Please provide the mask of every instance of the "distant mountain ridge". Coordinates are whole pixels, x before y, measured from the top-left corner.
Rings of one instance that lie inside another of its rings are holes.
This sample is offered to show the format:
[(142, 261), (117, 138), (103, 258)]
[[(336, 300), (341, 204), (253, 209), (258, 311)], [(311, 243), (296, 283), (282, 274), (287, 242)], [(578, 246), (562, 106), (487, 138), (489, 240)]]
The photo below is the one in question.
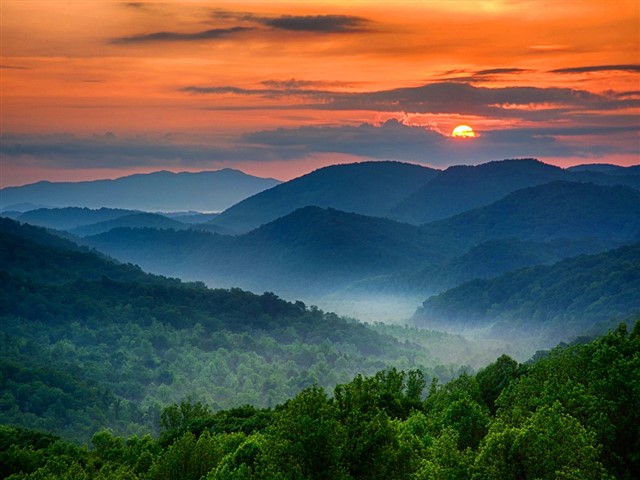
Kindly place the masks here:
[(115, 179), (77, 182), (40, 182), (19, 187), (8, 187), (0, 190), (0, 210), (15, 204), (31, 203), (47, 205), (53, 207), (65, 207), (69, 206), (99, 208), (104, 207), (151, 211), (177, 211), (184, 210), (207, 211), (221, 211), (242, 200), (261, 191), (282, 183), (276, 179), (255, 177), (233, 169), (212, 171), (171, 173), (166, 170), (147, 174), (136, 174)]
[(381, 274), (412, 267), (418, 258), (425, 258), (435, 262), (444, 258), (441, 252), (433, 251), (433, 244), (424, 241), (417, 227), (384, 219), (317, 207), (304, 207), (248, 233), (237, 236), (216, 235), (200, 231), (163, 231), (151, 229), (115, 229), (102, 234), (85, 238), (88, 245), (124, 261), (136, 263), (148, 270), (182, 278), (206, 280), (212, 286), (237, 286), (255, 291), (270, 290), (291, 295), (311, 291), (321, 291), (334, 288), (372, 273)]
[(616, 241), (622, 240), (627, 241), (640, 238), (640, 191), (624, 186), (609, 186), (561, 181), (520, 189), (487, 206), (470, 210), (447, 219), (432, 222), (420, 228), (434, 236), (447, 236), (455, 243), (470, 246), (489, 240), (504, 238), (515, 238), (528, 241), (548, 241), (553, 239), (590, 237)]
[[(438, 267), (475, 272), (500, 273), (510, 267), (551, 262), (575, 253), (600, 251), (638, 240), (640, 233), (640, 192), (627, 187), (613, 187), (567, 182), (556, 182), (520, 190), (491, 205), (420, 227), (391, 220), (317, 207), (304, 207), (245, 234), (232, 237), (201, 232), (116, 229), (103, 234), (86, 238), (87, 244), (123, 261), (137, 263), (143, 268), (161, 274), (205, 281), (214, 286), (233, 286), (260, 291), (270, 289), (281, 295), (302, 295), (311, 292), (341, 291), (353, 283), (380, 276), (404, 275), (408, 284), (450, 285), (451, 279), (468, 280), (463, 274), (442, 277), (433, 273)], [(457, 257), (461, 257), (477, 245), (494, 240), (503, 242), (474, 252), (477, 257), (462, 257), (455, 263), (446, 263)], [(541, 242), (559, 242), (555, 245), (540, 245)], [(509, 240), (518, 240), (519, 245), (509, 244)]]
[(64, 208), (41, 208), (25, 212), (17, 216), (16, 220), (32, 225), (59, 230), (67, 231), (96, 223), (112, 221), (125, 216), (141, 213), (133, 210), (107, 208), (91, 209), (84, 207), (66, 207)]
[(297, 209), (310, 206), (336, 209), (368, 216), (386, 217), (391, 207), (412, 193), (438, 174), (439, 170), (429, 168), (413, 164), (387, 161), (377, 161), (335, 165), (322, 168), (259, 193), (242, 201), (223, 212), (211, 222), (238, 233), (245, 233), (255, 228), (291, 213)]
[(555, 181), (590, 182), (606, 185), (626, 185), (640, 190), (640, 172), (629, 168), (597, 168), (593, 171), (587, 166), (583, 169), (566, 170), (532, 159), (516, 159), (490, 162), (475, 166), (456, 166), (450, 167), (440, 173), (414, 193), (391, 208), (390, 217), (397, 220), (417, 224), (421, 224), (450, 217), (468, 210), (490, 204), (517, 190)]

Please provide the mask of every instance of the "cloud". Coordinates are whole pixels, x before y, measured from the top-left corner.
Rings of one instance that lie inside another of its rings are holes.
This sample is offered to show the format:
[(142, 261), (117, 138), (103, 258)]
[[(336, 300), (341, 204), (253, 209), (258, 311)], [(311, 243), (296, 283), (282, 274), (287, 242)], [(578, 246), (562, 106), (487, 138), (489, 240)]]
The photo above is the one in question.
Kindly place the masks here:
[(445, 166), (462, 163), (475, 164), (497, 159), (523, 157), (548, 158), (603, 158), (610, 154), (636, 155), (640, 127), (627, 125), (613, 126), (552, 127), (512, 128), (478, 132), (480, 137), (464, 140), (452, 138), (437, 131), (419, 126), (406, 125), (394, 118), (381, 124), (307, 126), (248, 132), (226, 146), (207, 144), (205, 139), (191, 139), (172, 135), (121, 137), (110, 133), (85, 137), (70, 135), (15, 135), (3, 134), (0, 138), (0, 156), (3, 165), (21, 167), (29, 165), (52, 168), (99, 168), (164, 167), (203, 168), (222, 162), (229, 166), (236, 162), (270, 162), (294, 161), (320, 154), (345, 154), (366, 159), (385, 159), (411, 161), (436, 166)]
[(296, 89), (300, 90), (309, 88), (310, 87), (322, 87), (326, 88), (335, 87), (350, 87), (354, 85), (353, 82), (333, 81), (298, 80), (293, 78), (288, 80), (266, 80), (260, 83), (266, 86), (274, 89), (287, 90)]
[(11, 65), (1, 64), (0, 65), (0, 69), (4, 69), (23, 70), (29, 70), (29, 67)]
[(369, 21), (362, 17), (343, 15), (316, 15), (300, 16), (287, 15), (271, 18), (264, 18), (259, 21), (263, 24), (276, 29), (300, 32), (333, 33), (360, 32), (367, 30)]
[[(259, 16), (251, 13), (214, 10), (211, 16), (214, 20), (231, 21), (242, 24), (224, 28), (215, 28), (193, 32), (161, 31), (114, 38), (110, 40), (110, 44), (134, 44), (154, 42), (169, 42), (215, 40), (258, 29), (263, 32), (267, 30), (327, 34), (361, 32), (368, 30), (370, 21), (362, 17), (346, 15), (305, 15)], [(131, 2), (125, 5), (134, 8), (142, 8), (146, 5), (136, 2)]]
[[(405, 125), (393, 119), (379, 126), (364, 123), (358, 126), (309, 126), (287, 129), (265, 130), (244, 135), (243, 140), (247, 143), (280, 149), (301, 149), (308, 154), (315, 152), (346, 153), (370, 158), (403, 160), (421, 162), (437, 166), (456, 164), (463, 162), (474, 163), (497, 159), (516, 157), (595, 157), (613, 153), (637, 153), (637, 145), (630, 133), (639, 133), (640, 129), (636, 127), (611, 127), (603, 129), (592, 127), (571, 128), (567, 127), (556, 129), (550, 127), (506, 129), (481, 132), (480, 137), (472, 140), (455, 139), (425, 128)], [(608, 137), (614, 134), (623, 134), (630, 138), (627, 143), (608, 142)], [(600, 141), (585, 143), (582, 138), (592, 135), (601, 135)]]
[(496, 68), (492, 69), (489, 69), (477, 71), (472, 76), (483, 76), (501, 74), (518, 74), (528, 72), (532, 70), (517, 68)]
[(109, 132), (103, 135), (84, 137), (68, 134), (40, 135), (3, 134), (0, 138), (0, 151), (3, 165), (21, 165), (26, 160), (45, 166), (58, 166), (62, 168), (121, 168), (137, 166), (204, 166), (216, 161), (231, 161), (252, 160), (257, 161), (286, 160), (296, 153), (284, 150), (276, 152), (257, 146), (246, 145), (226, 146), (209, 145), (200, 141), (191, 142), (175, 138), (171, 135), (153, 136), (119, 137)]
[(298, 102), (281, 102), (270, 108), (279, 109), (357, 110), (435, 114), (458, 114), (520, 119), (539, 121), (557, 119), (563, 116), (574, 115), (579, 111), (590, 110), (606, 111), (640, 106), (638, 99), (629, 96), (621, 98), (612, 92), (601, 94), (571, 88), (507, 87), (496, 88), (478, 87), (468, 84), (448, 81), (432, 83), (420, 86), (370, 92), (349, 92), (307, 88), (301, 83), (282, 84), (280, 88), (258, 89), (247, 89), (230, 86), (184, 86), (181, 91), (196, 94), (228, 94), (261, 96), (267, 98), (280, 98), (285, 96), (302, 97), (313, 103), (302, 104)]
[(618, 71), (622, 71), (634, 73), (640, 73), (640, 65), (632, 64), (622, 64), (618, 65), (606, 65), (588, 66), (568, 68), (555, 69), (550, 71), (550, 73), (570, 74), (574, 74), (596, 72)]
[(218, 28), (197, 32), (188, 33), (170, 32), (164, 31), (145, 34), (122, 37), (114, 38), (109, 42), (113, 44), (134, 44), (152, 42), (198, 41), (203, 40), (213, 40), (227, 37), (253, 30), (252, 28), (236, 26), (231, 28)]

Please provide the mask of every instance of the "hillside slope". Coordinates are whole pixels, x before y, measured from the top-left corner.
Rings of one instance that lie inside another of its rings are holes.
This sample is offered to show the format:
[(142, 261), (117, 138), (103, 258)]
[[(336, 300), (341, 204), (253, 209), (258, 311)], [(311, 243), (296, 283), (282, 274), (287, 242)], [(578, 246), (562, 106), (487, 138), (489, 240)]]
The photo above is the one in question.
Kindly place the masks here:
[[(420, 227), (384, 219), (316, 207), (303, 208), (243, 235), (232, 237), (199, 232), (117, 229), (85, 239), (87, 244), (123, 261), (139, 264), (145, 269), (165, 275), (202, 280), (213, 286), (237, 286), (255, 291), (270, 290), (293, 298), (341, 291), (351, 285), (380, 277), (377, 282), (388, 291), (405, 284), (412, 293), (422, 287), (424, 295), (455, 284), (450, 282), (469, 280), (463, 273), (475, 272), (485, 277), (523, 266), (552, 262), (572, 255), (602, 251), (638, 240), (640, 231), (640, 192), (626, 187), (612, 187), (566, 182), (556, 182), (518, 191), (491, 205)], [(493, 241), (503, 242), (490, 244), (491, 248), (469, 252), (474, 246)], [(510, 248), (505, 244), (517, 242)]]
[(585, 255), (561, 261), (551, 266), (542, 266), (527, 268), (504, 274), (493, 279), (471, 281), (426, 300), (413, 317), (413, 324), (432, 327), (446, 324), (474, 328), (492, 325), (492, 334), (500, 336), (510, 336), (514, 334), (544, 335), (548, 337), (578, 335), (595, 328), (601, 329), (640, 313), (640, 242), (596, 255)]
[[(259, 295), (240, 290), (211, 290), (199, 285), (149, 275), (130, 265), (117, 265), (92, 253), (68, 247), (68, 242), (49, 235), (41, 229), (3, 219), (0, 223), (0, 280), (0, 320), (3, 326), (0, 338), (0, 396), (3, 400), (0, 422), (53, 431), (83, 443), (97, 428), (107, 427), (127, 435), (156, 428), (162, 405), (182, 401), (188, 393), (217, 408), (249, 403), (265, 407), (281, 402), (314, 383), (330, 388), (360, 373), (372, 373), (385, 366), (407, 367), (409, 363), (431, 373), (437, 364), (426, 348), (416, 344), (403, 343), (363, 325), (297, 302), (287, 302), (270, 293)], [(442, 379), (455, 372), (451, 367), (438, 367)], [(450, 337), (454, 344), (466, 344), (464, 340)]]
[(440, 171), (416, 165), (397, 162), (384, 162), (380, 161), (329, 166), (261, 192), (237, 204), (220, 214), (212, 223), (240, 233), (244, 233), (303, 207), (310, 206), (328, 207), (369, 216), (387, 216), (391, 207), (432, 179)]
[(397, 204), (391, 211), (391, 218), (416, 224), (421, 224), (449, 217), (469, 210), (488, 205), (515, 191), (525, 188), (557, 181), (578, 182), (587, 182), (603, 185), (613, 186), (620, 185), (640, 190), (640, 174), (633, 168), (604, 169), (596, 168), (592, 170), (587, 166), (583, 169), (578, 168), (565, 170), (533, 159), (517, 159), (491, 162), (475, 166), (453, 166), (440, 173), (412, 195)]
[(216, 286), (237, 286), (255, 291), (273, 290), (280, 294), (293, 296), (305, 293), (333, 290), (362, 277), (388, 273), (441, 261), (449, 256), (446, 247), (424, 236), (417, 227), (384, 219), (316, 207), (305, 207), (243, 235), (234, 237), (210, 234), (203, 232), (179, 232), (144, 229), (116, 229), (106, 233), (85, 238), (87, 244), (123, 261), (136, 263), (147, 269), (161, 274), (201, 280)]
[(521, 189), (486, 207), (471, 210), (447, 219), (430, 223), (421, 227), (424, 232), (434, 236), (447, 237), (453, 242), (470, 246), (489, 240), (508, 238), (533, 241), (546, 241), (557, 239), (591, 238), (612, 241), (632, 241), (640, 238), (640, 191), (625, 186), (603, 186), (590, 183), (553, 182), (547, 184)]

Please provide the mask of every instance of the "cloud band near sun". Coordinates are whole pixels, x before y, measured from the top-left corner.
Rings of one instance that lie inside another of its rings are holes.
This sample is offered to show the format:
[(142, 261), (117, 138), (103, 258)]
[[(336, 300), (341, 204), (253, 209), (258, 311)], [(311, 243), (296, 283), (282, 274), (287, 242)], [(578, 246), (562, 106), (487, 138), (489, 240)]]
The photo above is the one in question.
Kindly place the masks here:
[(253, 96), (281, 100), (284, 96), (305, 98), (309, 103), (280, 101), (269, 108), (296, 109), (396, 111), (439, 114), (446, 113), (534, 120), (538, 121), (555, 120), (569, 114), (575, 119), (577, 112), (585, 110), (610, 111), (640, 107), (640, 99), (620, 97), (612, 93), (605, 94), (570, 88), (506, 87), (496, 88), (478, 87), (467, 83), (439, 82), (419, 86), (371, 92), (350, 93), (332, 90), (292, 87), (285, 85), (281, 88), (262, 88), (250, 89), (227, 86), (189, 86), (180, 88), (182, 92), (199, 95), (235, 94), (241, 96)]
[[(68, 135), (5, 135), (0, 138), (3, 165), (31, 163), (43, 166), (58, 165), (62, 168), (121, 168), (147, 166), (186, 167), (205, 167), (213, 162), (251, 161), (256, 162), (293, 161), (317, 154), (346, 154), (367, 159), (387, 159), (408, 161), (437, 166), (464, 163), (474, 164), (492, 160), (520, 157), (575, 157), (593, 159), (612, 154), (631, 154), (635, 153), (638, 128), (628, 127), (610, 127), (605, 134), (600, 128), (526, 128), (485, 131), (477, 138), (470, 141), (461, 141), (422, 127), (405, 125), (393, 119), (378, 126), (366, 123), (355, 126), (309, 126), (294, 128), (282, 128), (246, 133), (233, 144), (225, 147), (160, 138), (130, 137), (119, 137), (112, 134), (88, 137)], [(622, 135), (631, 139), (625, 143), (612, 143), (607, 140), (613, 135)], [(594, 137), (601, 135), (587, 144), (581, 140), (586, 136)]]

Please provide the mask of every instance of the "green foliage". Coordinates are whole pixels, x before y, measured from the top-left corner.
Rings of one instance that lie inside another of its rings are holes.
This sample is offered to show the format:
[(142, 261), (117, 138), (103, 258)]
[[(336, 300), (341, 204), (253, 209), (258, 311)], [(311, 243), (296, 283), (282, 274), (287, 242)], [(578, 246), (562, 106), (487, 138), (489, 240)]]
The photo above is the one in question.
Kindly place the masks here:
[(638, 312), (638, 299), (640, 294), (640, 242), (607, 252), (595, 255), (585, 255), (564, 260), (553, 265), (528, 268), (504, 274), (489, 280), (475, 280), (428, 299), (416, 313), (413, 321), (417, 324), (436, 323), (448, 318), (451, 322), (483, 327), (494, 322), (493, 329), (497, 335), (524, 333), (568, 337), (578, 335), (595, 326), (602, 328), (614, 321), (621, 321)]
[(262, 410), (247, 406), (213, 413), (202, 403), (187, 401), (169, 406), (159, 417), (164, 435), (157, 441), (148, 436), (123, 438), (103, 429), (92, 436), (90, 449), (65, 442), (51, 435), (10, 427), (0, 427), (0, 466), (3, 479), (145, 479), (149, 480), (322, 479), (454, 480), (465, 478), (478, 480), (561, 479), (634, 479), (638, 470), (640, 367), (640, 321), (630, 334), (624, 326), (592, 342), (561, 346), (525, 368), (504, 355), (476, 376), (465, 374), (442, 386), (434, 380), (426, 393), (423, 376), (417, 371), (384, 370), (370, 377), (358, 376), (348, 383), (336, 386), (332, 397), (317, 385), (306, 388), (277, 408)]
[(602, 479), (606, 472), (599, 460), (599, 452), (595, 442), (595, 435), (587, 430), (580, 422), (565, 412), (560, 402), (555, 402), (550, 406), (543, 406), (528, 417), (521, 427), (510, 427), (496, 422), (484, 441), (483, 447), (475, 462), (475, 479), (492, 479), (549, 478)]
[[(597, 339), (560, 346), (524, 366), (504, 354), (475, 376), (465, 373), (442, 386), (435, 378), (424, 392), (432, 372), (418, 369), (424, 359), (420, 346), (437, 340), (414, 336), (411, 329), (394, 330), (401, 343), (384, 333), (301, 304), (285, 302), (271, 293), (256, 295), (238, 290), (208, 290), (199, 285), (187, 285), (109, 266), (122, 275), (120, 280), (73, 277), (73, 265), (64, 265), (61, 248), (51, 239), (52, 258), (39, 257), (28, 241), (16, 247), (18, 261), (5, 256), (0, 303), (4, 331), (0, 335), (0, 422), (8, 425), (0, 426), (0, 477), (18, 479), (366, 479), (581, 479), (602, 478), (633, 479), (640, 468), (640, 321), (630, 333), (625, 325)], [(89, 444), (82, 447), (47, 433), (24, 429), (18, 425), (50, 431)], [(395, 363), (413, 366), (406, 371), (384, 366)], [(102, 261), (84, 252), (86, 264)], [(66, 281), (54, 282), (60, 268)], [(29, 267), (20, 269), (21, 257)]]
[[(39, 229), (3, 219), (0, 223), (0, 242), (7, 250), (0, 249), (0, 319), (4, 328), (0, 335), (0, 421), (4, 423), (51, 431), (83, 443), (96, 431), (107, 426), (117, 435), (156, 433), (163, 405), (178, 404), (189, 394), (193, 400), (220, 410), (248, 404), (260, 409), (281, 403), (314, 383), (328, 390), (360, 373), (373, 374), (386, 366), (421, 369), (427, 374), (445, 379), (453, 377), (455, 368), (429, 369), (437, 365), (426, 349), (400, 343), (391, 335), (297, 302), (285, 302), (271, 292), (258, 295), (237, 289), (217, 290), (146, 274), (131, 265), (119, 265), (78, 248)], [(237, 412), (238, 418), (206, 419), (221, 424), (200, 424), (200, 430), (240, 431), (249, 434), (266, 426), (259, 414)], [(182, 434), (186, 425), (165, 429), (166, 443)], [(228, 430), (224, 422), (237, 422), (237, 430)]]

